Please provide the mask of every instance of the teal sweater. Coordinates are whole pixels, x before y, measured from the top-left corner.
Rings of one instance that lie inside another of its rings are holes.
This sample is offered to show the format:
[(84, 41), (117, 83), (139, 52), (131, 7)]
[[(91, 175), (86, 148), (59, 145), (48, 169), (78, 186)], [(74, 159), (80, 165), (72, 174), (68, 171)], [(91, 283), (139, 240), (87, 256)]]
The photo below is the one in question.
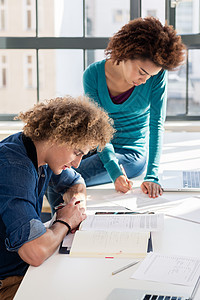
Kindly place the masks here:
[[(115, 148), (122, 148), (131, 149), (145, 156), (147, 151), (148, 151), (148, 162), (147, 171), (144, 180), (149, 181), (158, 182), (158, 170), (162, 145), (163, 128), (166, 112), (167, 90), (167, 71), (161, 71), (156, 75), (148, 79), (146, 83), (135, 87), (129, 98), (123, 104), (114, 104), (110, 98), (106, 82), (105, 71), (105, 60), (91, 64), (85, 71), (83, 77), (83, 83), (85, 94), (91, 98), (107, 111), (109, 115), (114, 121), (114, 127), (116, 131), (113, 139), (110, 144), (107, 144), (103, 151), (98, 153), (99, 156), (110, 176), (113, 181), (114, 182), (122, 173), (115, 154)], [(149, 152), (147, 146), (147, 144), (149, 147)]]

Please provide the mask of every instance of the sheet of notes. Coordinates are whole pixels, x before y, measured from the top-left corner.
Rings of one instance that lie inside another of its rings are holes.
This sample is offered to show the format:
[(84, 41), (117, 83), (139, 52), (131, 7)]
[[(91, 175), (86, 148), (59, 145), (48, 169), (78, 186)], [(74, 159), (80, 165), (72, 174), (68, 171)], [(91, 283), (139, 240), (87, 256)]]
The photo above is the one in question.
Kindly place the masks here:
[(83, 221), (81, 225), (81, 230), (87, 230), (87, 231), (91, 230), (95, 230), (95, 231), (99, 230), (112, 231), (127, 232), (138, 231), (136, 232), (145, 231), (159, 231), (163, 229), (164, 225), (164, 215), (162, 214), (153, 214), (131, 215), (118, 215), (113, 214), (109, 215), (91, 215), (86, 218), (87, 219)]
[(189, 257), (174, 255), (166, 255), (153, 252), (149, 252), (138, 268), (131, 277), (134, 279), (155, 281), (160, 282), (190, 286), (194, 285), (198, 278), (200, 274), (200, 259), (193, 257)]

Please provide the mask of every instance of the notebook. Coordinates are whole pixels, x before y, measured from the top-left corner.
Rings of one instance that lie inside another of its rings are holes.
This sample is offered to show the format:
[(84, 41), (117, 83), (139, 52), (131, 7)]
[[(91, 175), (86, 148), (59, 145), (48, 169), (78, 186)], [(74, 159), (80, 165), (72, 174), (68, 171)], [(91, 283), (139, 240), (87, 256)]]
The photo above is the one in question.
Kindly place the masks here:
[[(92, 215), (87, 217), (87, 219), (82, 222), (79, 228), (75, 233), (75, 234), (70, 252), (70, 256), (83, 257), (122, 257), (143, 258), (146, 256), (150, 237), (150, 230), (146, 231), (139, 229), (139, 227), (137, 231), (132, 230), (137, 228), (133, 225), (137, 225), (138, 217), (141, 218), (145, 216), (123, 215)], [(148, 215), (147, 217), (153, 217)]]
[(199, 277), (193, 289), (191, 296), (186, 295), (182, 294), (172, 293), (174, 294), (170, 293), (156, 292), (149, 292), (149, 293), (143, 290), (126, 289), (120, 288), (116, 288), (112, 290), (112, 291), (106, 299), (107, 300), (198, 300), (195, 296), (198, 290), (200, 283), (200, 277)]
[(185, 171), (181, 170), (180, 171), (172, 170), (164, 170), (160, 177), (160, 183), (164, 191), (200, 191), (200, 171), (189, 170)]

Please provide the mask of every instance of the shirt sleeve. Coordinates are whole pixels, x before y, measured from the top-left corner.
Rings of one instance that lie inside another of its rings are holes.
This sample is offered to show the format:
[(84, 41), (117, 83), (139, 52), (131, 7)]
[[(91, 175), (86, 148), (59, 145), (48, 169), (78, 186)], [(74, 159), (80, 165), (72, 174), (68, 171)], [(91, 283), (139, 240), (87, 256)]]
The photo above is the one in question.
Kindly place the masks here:
[(120, 176), (123, 175), (123, 174), (119, 166), (117, 157), (116, 157), (113, 145), (110, 143), (109, 142), (101, 152), (98, 152), (98, 154), (105, 168), (109, 174), (113, 182)]
[(53, 172), (49, 183), (49, 184), (53, 189), (56, 192), (62, 195), (71, 187), (74, 185), (78, 184), (82, 184), (85, 185), (85, 181), (84, 180), (79, 173), (77, 173), (74, 169), (70, 168), (70, 169), (63, 170), (61, 174), (57, 175), (56, 176)]
[[(102, 162), (110, 177), (113, 182), (121, 175), (123, 175), (123, 174), (119, 166), (117, 157), (116, 156), (114, 148), (112, 144), (113, 143), (107, 143), (105, 147), (101, 152), (97, 152)], [(97, 75), (98, 77), (97, 71), (94, 65), (90, 65), (85, 71), (83, 77), (83, 85), (85, 94), (92, 99), (101, 106), (102, 106), (101, 100), (99, 98), (98, 92), (98, 88)]]
[(36, 193), (36, 175), (32, 173), (26, 168), (22, 165), (15, 164), (14, 166), (2, 166), (1, 170), (3, 170), (0, 175), (0, 215), (4, 224), (6, 233), (6, 246), (8, 251), (16, 251), (25, 243), (32, 240), (37, 238), (45, 233), (46, 231), (45, 227), (41, 221), (39, 216), (40, 212), (36, 210), (38, 207)]
[(146, 175), (143, 181), (152, 181), (158, 183), (158, 172), (163, 141), (164, 123), (166, 115), (167, 93), (167, 71), (163, 71), (159, 73), (159, 76), (155, 76), (155, 78), (152, 89), (151, 102), (150, 110), (149, 137), (149, 156), (147, 170)]

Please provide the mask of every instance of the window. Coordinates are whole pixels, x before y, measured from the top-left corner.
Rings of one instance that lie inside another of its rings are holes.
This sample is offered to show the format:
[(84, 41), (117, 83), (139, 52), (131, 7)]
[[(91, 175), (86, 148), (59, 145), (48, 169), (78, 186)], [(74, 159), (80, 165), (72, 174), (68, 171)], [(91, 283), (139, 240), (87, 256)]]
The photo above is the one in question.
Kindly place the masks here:
[(165, 21), (165, 14), (166, 16), (165, 9), (165, 1), (155, 0), (150, 0), (152, 1), (146, 0), (142, 0), (142, 17), (151, 16), (159, 18), (159, 19), (164, 25)]
[(1, 55), (0, 58), (0, 88), (6, 88), (7, 86), (7, 59), (6, 55)]
[(6, 27), (6, 0), (1, 0), (0, 3), (0, 31), (4, 31)]
[(200, 1), (198, 0), (182, 0), (177, 3), (176, 10), (176, 28), (179, 34), (192, 34), (199, 33), (200, 31), (200, 5)]
[(31, 49), (27, 50), (21, 49), (0, 49), (0, 89), (0, 115), (5, 115), (3, 119), (5, 119), (6, 115), (8, 120), (10, 115), (16, 115), (21, 111), (25, 111), (34, 105), (37, 101), (37, 88), (36, 81), (37, 83), (36, 70), (36, 51)]
[(171, 22), (177, 30), (178, 34), (181, 34), (184, 42), (188, 49), (186, 55), (186, 64), (176, 72), (169, 72), (168, 104), (168, 116), (174, 116), (175, 118), (190, 119), (200, 119), (200, 71), (198, 67), (198, 63), (200, 56), (200, 8), (200, 0), (181, 0), (177, 1), (169, 1), (170, 8), (169, 9)]
[(29, 31), (34, 30), (34, 32), (36, 27), (35, 18), (35, 0), (24, 0), (24, 24), (25, 30)]
[(130, 20), (130, 1), (128, 0), (86, 0), (86, 5), (85, 9), (86, 17), (86, 36), (101, 37), (107, 37), (111, 36), (115, 32), (119, 30), (122, 26)]
[(29, 89), (30, 88), (36, 88), (36, 65), (35, 56), (29, 55), (25, 55), (25, 73), (24, 71), (25, 79), (25, 88)]
[(89, 64), (104, 58), (104, 50), (108, 44), (109, 38), (131, 19), (139, 17), (154, 16), (160, 19), (164, 25), (166, 19), (176, 28), (188, 48), (185, 65), (175, 72), (169, 72), (169, 80), (167, 113), (169, 118), (176, 119), (200, 119), (200, 72), (198, 66), (198, 62), (200, 58), (200, 0), (119, 0), (78, 0), (74, 1), (68, 0), (0, 0), (0, 105), (0, 117), (11, 119), (16, 114), (31, 107), (36, 103), (45, 99), (68, 94), (77, 95), (83, 93), (82, 82), (82, 75), (84, 70)]

